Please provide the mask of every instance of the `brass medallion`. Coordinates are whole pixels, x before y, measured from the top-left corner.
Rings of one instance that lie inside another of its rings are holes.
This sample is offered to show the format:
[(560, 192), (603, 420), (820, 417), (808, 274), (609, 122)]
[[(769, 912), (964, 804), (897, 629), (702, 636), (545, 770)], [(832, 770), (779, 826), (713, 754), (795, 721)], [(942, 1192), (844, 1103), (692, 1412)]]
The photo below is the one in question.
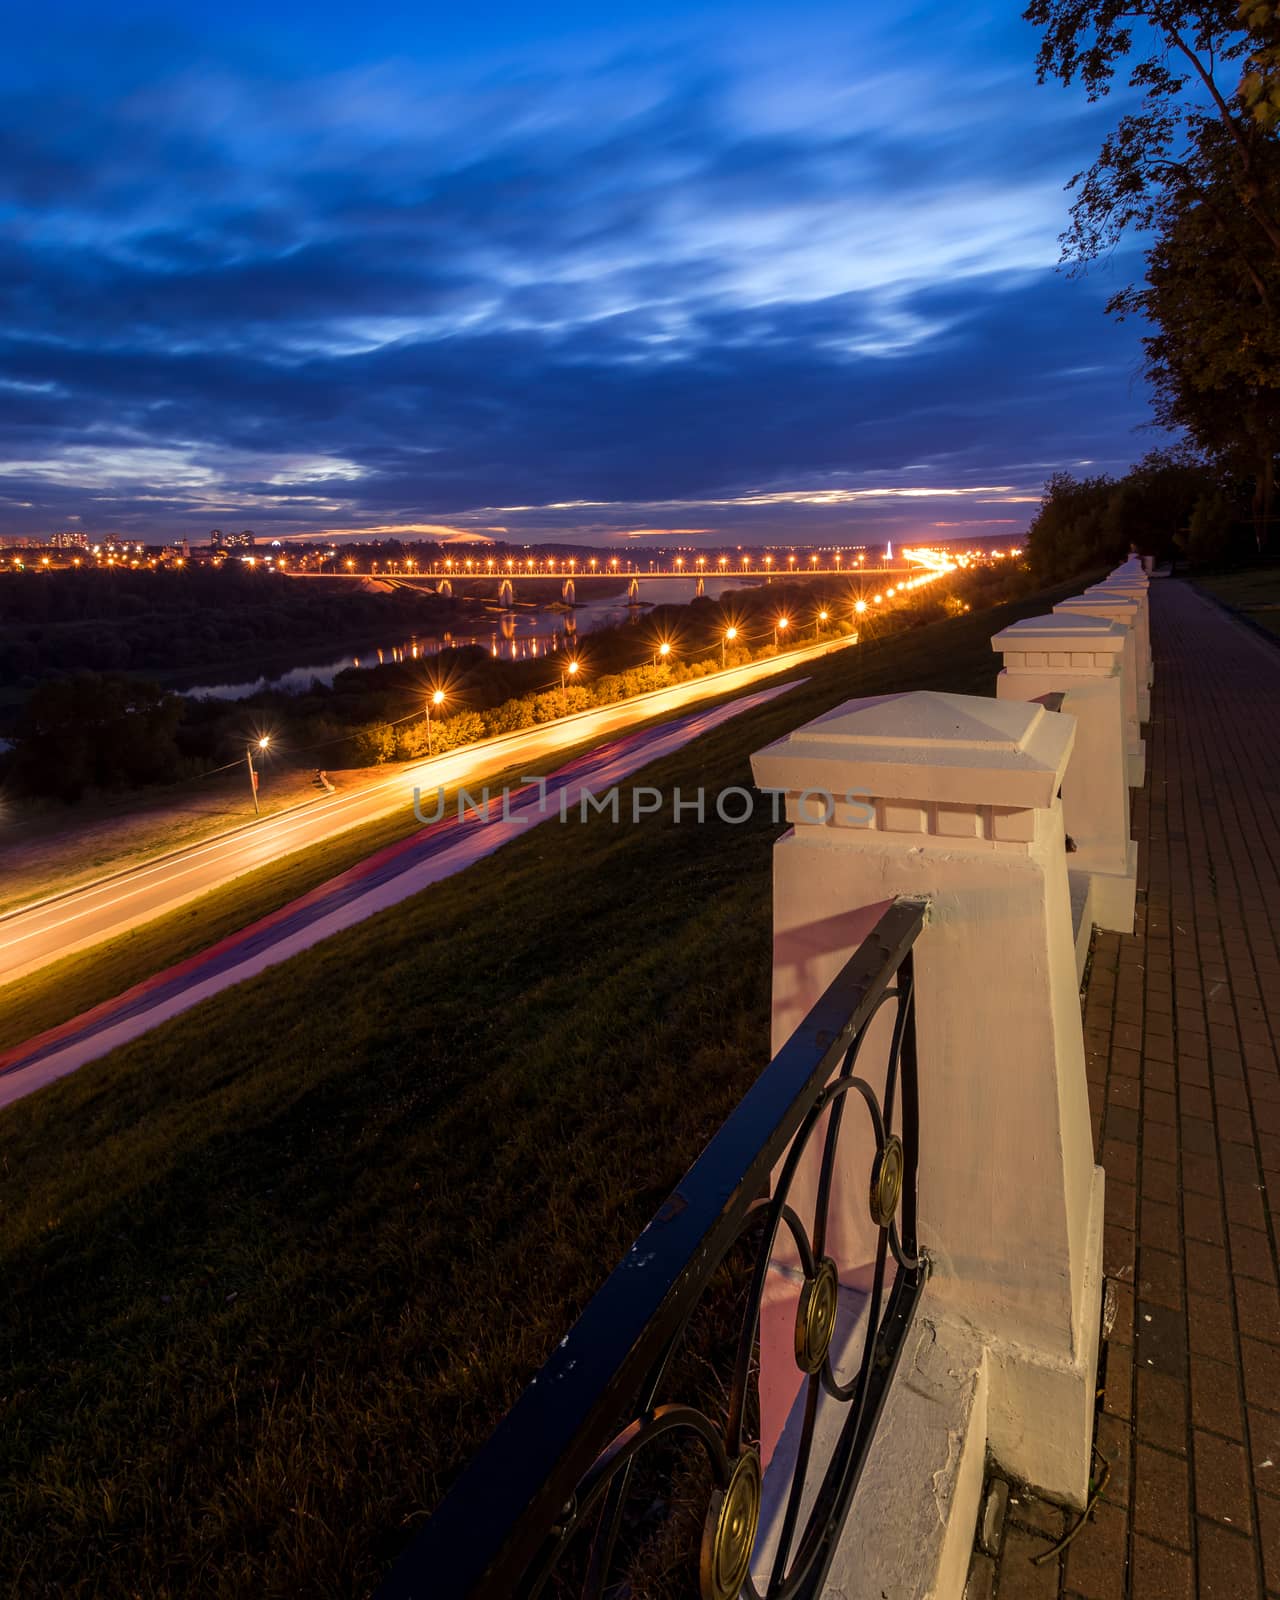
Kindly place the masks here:
[(755, 1450), (747, 1450), (736, 1461), (727, 1488), (713, 1492), (704, 1524), (700, 1563), (700, 1590), (703, 1600), (737, 1600), (748, 1574), (760, 1516), (762, 1479), (759, 1458)]
[(870, 1187), (870, 1211), (873, 1220), (879, 1228), (887, 1228), (895, 1216), (901, 1195), (905, 1166), (903, 1147), (898, 1135), (889, 1135), (876, 1157), (872, 1169)]
[(838, 1279), (834, 1262), (828, 1255), (818, 1262), (814, 1276), (805, 1278), (797, 1308), (795, 1331), (795, 1357), (800, 1370), (811, 1375), (821, 1370), (828, 1352), (836, 1323)]

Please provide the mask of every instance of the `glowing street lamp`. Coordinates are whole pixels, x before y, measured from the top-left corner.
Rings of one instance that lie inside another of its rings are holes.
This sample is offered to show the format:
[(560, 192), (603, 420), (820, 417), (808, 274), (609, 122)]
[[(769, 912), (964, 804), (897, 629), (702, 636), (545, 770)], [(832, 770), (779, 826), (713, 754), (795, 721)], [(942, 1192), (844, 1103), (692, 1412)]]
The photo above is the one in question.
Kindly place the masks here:
[(866, 600), (860, 598), (855, 602), (854, 609), (855, 613), (860, 615), (865, 613), (868, 608)]
[(775, 647), (778, 647), (780, 642), (780, 636), (784, 636), (786, 631), (789, 626), (789, 618), (782, 614), (776, 619), (774, 629), (774, 639)]
[(829, 620), (829, 612), (824, 608), (819, 611), (818, 616), (818, 622), (821, 628), (825, 628)]
[(738, 630), (736, 626), (731, 626), (726, 629), (722, 639), (722, 670), (724, 670), (726, 663), (726, 646), (728, 642), (732, 642), (736, 640), (738, 636)]
[(444, 704), (446, 697), (445, 692), (441, 689), (436, 689), (428, 698), (425, 709), (428, 757), (433, 754), (433, 741), (431, 717), (431, 712), (433, 707), (438, 710)]
[(254, 766), (253, 758), (255, 748), (260, 752), (264, 752), (268, 749), (270, 741), (270, 735), (263, 735), (256, 742), (248, 745), (246, 751), (246, 756), (251, 786), (255, 815), (260, 815), (260, 808), (258, 796), (259, 775)]
[(562, 700), (566, 714), (568, 706), (567, 697), (567, 680), (577, 676), (580, 670), (580, 663), (577, 657), (573, 657), (566, 664), (561, 672), (561, 678)]
[(664, 663), (669, 659), (671, 652), (671, 644), (667, 641), (662, 641), (658, 647), (654, 660), (654, 665), (657, 666), (660, 662)]

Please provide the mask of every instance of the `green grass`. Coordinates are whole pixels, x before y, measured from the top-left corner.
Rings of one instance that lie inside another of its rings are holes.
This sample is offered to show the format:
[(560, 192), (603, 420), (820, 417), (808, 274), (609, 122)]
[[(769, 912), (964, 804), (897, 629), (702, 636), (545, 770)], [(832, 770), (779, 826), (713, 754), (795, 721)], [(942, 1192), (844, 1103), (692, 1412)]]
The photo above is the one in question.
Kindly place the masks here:
[(1276, 565), (1210, 575), (1196, 575), (1196, 583), (1230, 607), (1273, 634), (1280, 635), (1280, 565)]
[[(246, 984), (0, 1114), (0, 1571), (12, 1592), (134, 1596), (360, 1594), (368, 1591), (760, 1068), (768, 1053), (771, 824), (764, 806), (754, 824), (544, 825), (462, 875)], [(643, 774), (646, 784), (749, 784), (748, 753), (851, 695), (922, 686), (990, 693), (996, 669), (990, 632), (1057, 594), (903, 634), (812, 667), (804, 687), (729, 724)]]

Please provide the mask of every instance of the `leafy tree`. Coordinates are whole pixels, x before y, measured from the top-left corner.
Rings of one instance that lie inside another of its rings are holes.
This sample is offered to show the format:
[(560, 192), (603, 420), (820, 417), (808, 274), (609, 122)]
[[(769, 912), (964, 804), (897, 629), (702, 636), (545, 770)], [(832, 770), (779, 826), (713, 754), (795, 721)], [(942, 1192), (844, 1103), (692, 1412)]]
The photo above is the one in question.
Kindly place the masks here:
[[(1145, 282), (1113, 297), (1113, 310), (1142, 313), (1154, 331), (1143, 339), (1157, 416), (1166, 426), (1183, 428), (1200, 448), (1233, 473), (1252, 477), (1254, 535), (1259, 552), (1266, 546), (1275, 486), (1275, 461), (1280, 442), (1280, 260), (1259, 246), (1248, 217), (1230, 203), (1229, 153), (1217, 132), (1210, 132), (1201, 156), (1206, 172), (1215, 160), (1218, 176), (1209, 201), (1190, 194), (1179, 208), (1170, 206), (1148, 254)], [(1280, 201), (1280, 175), (1271, 178)]]
[(1065, 242), (1069, 258), (1085, 263), (1116, 242), (1129, 227), (1149, 228), (1158, 225), (1169, 202), (1182, 205), (1190, 194), (1215, 204), (1216, 181), (1207, 185), (1202, 156), (1206, 142), (1214, 138), (1230, 152), (1224, 171), (1234, 207), (1242, 213), (1258, 246), (1280, 259), (1280, 213), (1271, 176), (1277, 164), (1277, 144), (1266, 118), (1255, 118), (1238, 77), (1259, 49), (1259, 39), (1240, 14), (1256, 9), (1251, 0), (1239, 8), (1234, 0), (1031, 0), (1023, 16), (1044, 31), (1037, 63), (1038, 77), (1082, 83), (1091, 101), (1107, 96), (1125, 66), (1128, 87), (1140, 96), (1139, 109), (1122, 115), (1091, 168), (1071, 181), (1078, 192)]
[(1066, 472), (1055, 474), (1046, 483), (1042, 505), (1027, 534), (1032, 570), (1042, 582), (1057, 581), (1092, 566), (1101, 566), (1119, 561), (1133, 545), (1161, 557), (1173, 556), (1199, 498), (1217, 487), (1218, 474), (1187, 451), (1153, 451), (1120, 480), (1103, 475), (1081, 480)]
[(1275, 484), (1275, 457), (1280, 438), (1280, 347), (1276, 320), (1280, 302), (1280, 139), (1265, 106), (1270, 103), (1264, 68), (1277, 16), (1262, 0), (1209, 0), (1032, 0), (1024, 15), (1044, 30), (1038, 62), (1039, 77), (1082, 82), (1091, 100), (1107, 95), (1124, 65), (1129, 88), (1141, 94), (1139, 110), (1122, 116), (1090, 169), (1072, 180), (1077, 193), (1064, 243), (1067, 257), (1082, 266), (1135, 225), (1151, 236), (1145, 281), (1113, 295), (1109, 308), (1122, 315), (1140, 312), (1155, 329), (1144, 342), (1157, 419), (1187, 435), (1226, 471), (1253, 477), (1255, 541), (1260, 552), (1266, 544)]
[(1107, 510), (1116, 481), (1104, 474), (1081, 480), (1066, 472), (1058, 472), (1047, 481), (1041, 508), (1030, 526), (1027, 539), (1032, 569), (1045, 582), (1066, 578), (1086, 566), (1109, 558), (1119, 559), (1125, 549), (1115, 528), (1108, 524)]
[(180, 774), (181, 760), (175, 736), (183, 709), (181, 700), (150, 683), (138, 683), (124, 676), (83, 673), (39, 685), (27, 703), (15, 733), (15, 774), (22, 785), (33, 793), (57, 796), (73, 804), (89, 789), (107, 789), (173, 780)]
[(1249, 48), (1244, 73), (1238, 88), (1238, 95), (1248, 114), (1259, 127), (1273, 131), (1280, 123), (1280, 6), (1269, 0), (1244, 0), (1239, 7), (1239, 16), (1249, 35)]
[(1191, 514), (1187, 545), (1187, 553), (1190, 560), (1196, 565), (1219, 562), (1229, 554), (1231, 536), (1234, 520), (1234, 510), (1229, 496), (1221, 488), (1202, 494), (1197, 500)]

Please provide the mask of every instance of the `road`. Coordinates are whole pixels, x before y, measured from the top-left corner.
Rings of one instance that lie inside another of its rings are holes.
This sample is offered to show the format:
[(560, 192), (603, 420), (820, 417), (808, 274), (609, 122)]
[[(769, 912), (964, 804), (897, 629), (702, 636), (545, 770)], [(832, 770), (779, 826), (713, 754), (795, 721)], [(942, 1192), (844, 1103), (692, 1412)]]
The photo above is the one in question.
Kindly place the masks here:
[(206, 999), (273, 966), (465, 869), (540, 823), (567, 815), (567, 826), (577, 826), (584, 791), (597, 798), (654, 761), (685, 746), (713, 728), (784, 693), (803, 680), (792, 680), (615, 740), (575, 758), (538, 784), (529, 784), (508, 797), (505, 807), (495, 795), (485, 815), (452, 813), (383, 850), (238, 933), (78, 1016), (0, 1055), (0, 1108), (104, 1055)]
[(438, 786), (465, 785), (473, 789), (487, 778), (520, 765), (531, 771), (555, 753), (595, 738), (606, 738), (651, 717), (680, 711), (716, 695), (740, 690), (848, 645), (852, 638), (844, 636), (542, 725), (471, 746), (407, 768), (358, 790), (337, 794), (222, 834), (114, 875), (0, 916), (0, 985), (14, 981), (56, 959), (120, 935), (230, 881), (339, 834), (411, 806), (415, 787), (430, 797)]

